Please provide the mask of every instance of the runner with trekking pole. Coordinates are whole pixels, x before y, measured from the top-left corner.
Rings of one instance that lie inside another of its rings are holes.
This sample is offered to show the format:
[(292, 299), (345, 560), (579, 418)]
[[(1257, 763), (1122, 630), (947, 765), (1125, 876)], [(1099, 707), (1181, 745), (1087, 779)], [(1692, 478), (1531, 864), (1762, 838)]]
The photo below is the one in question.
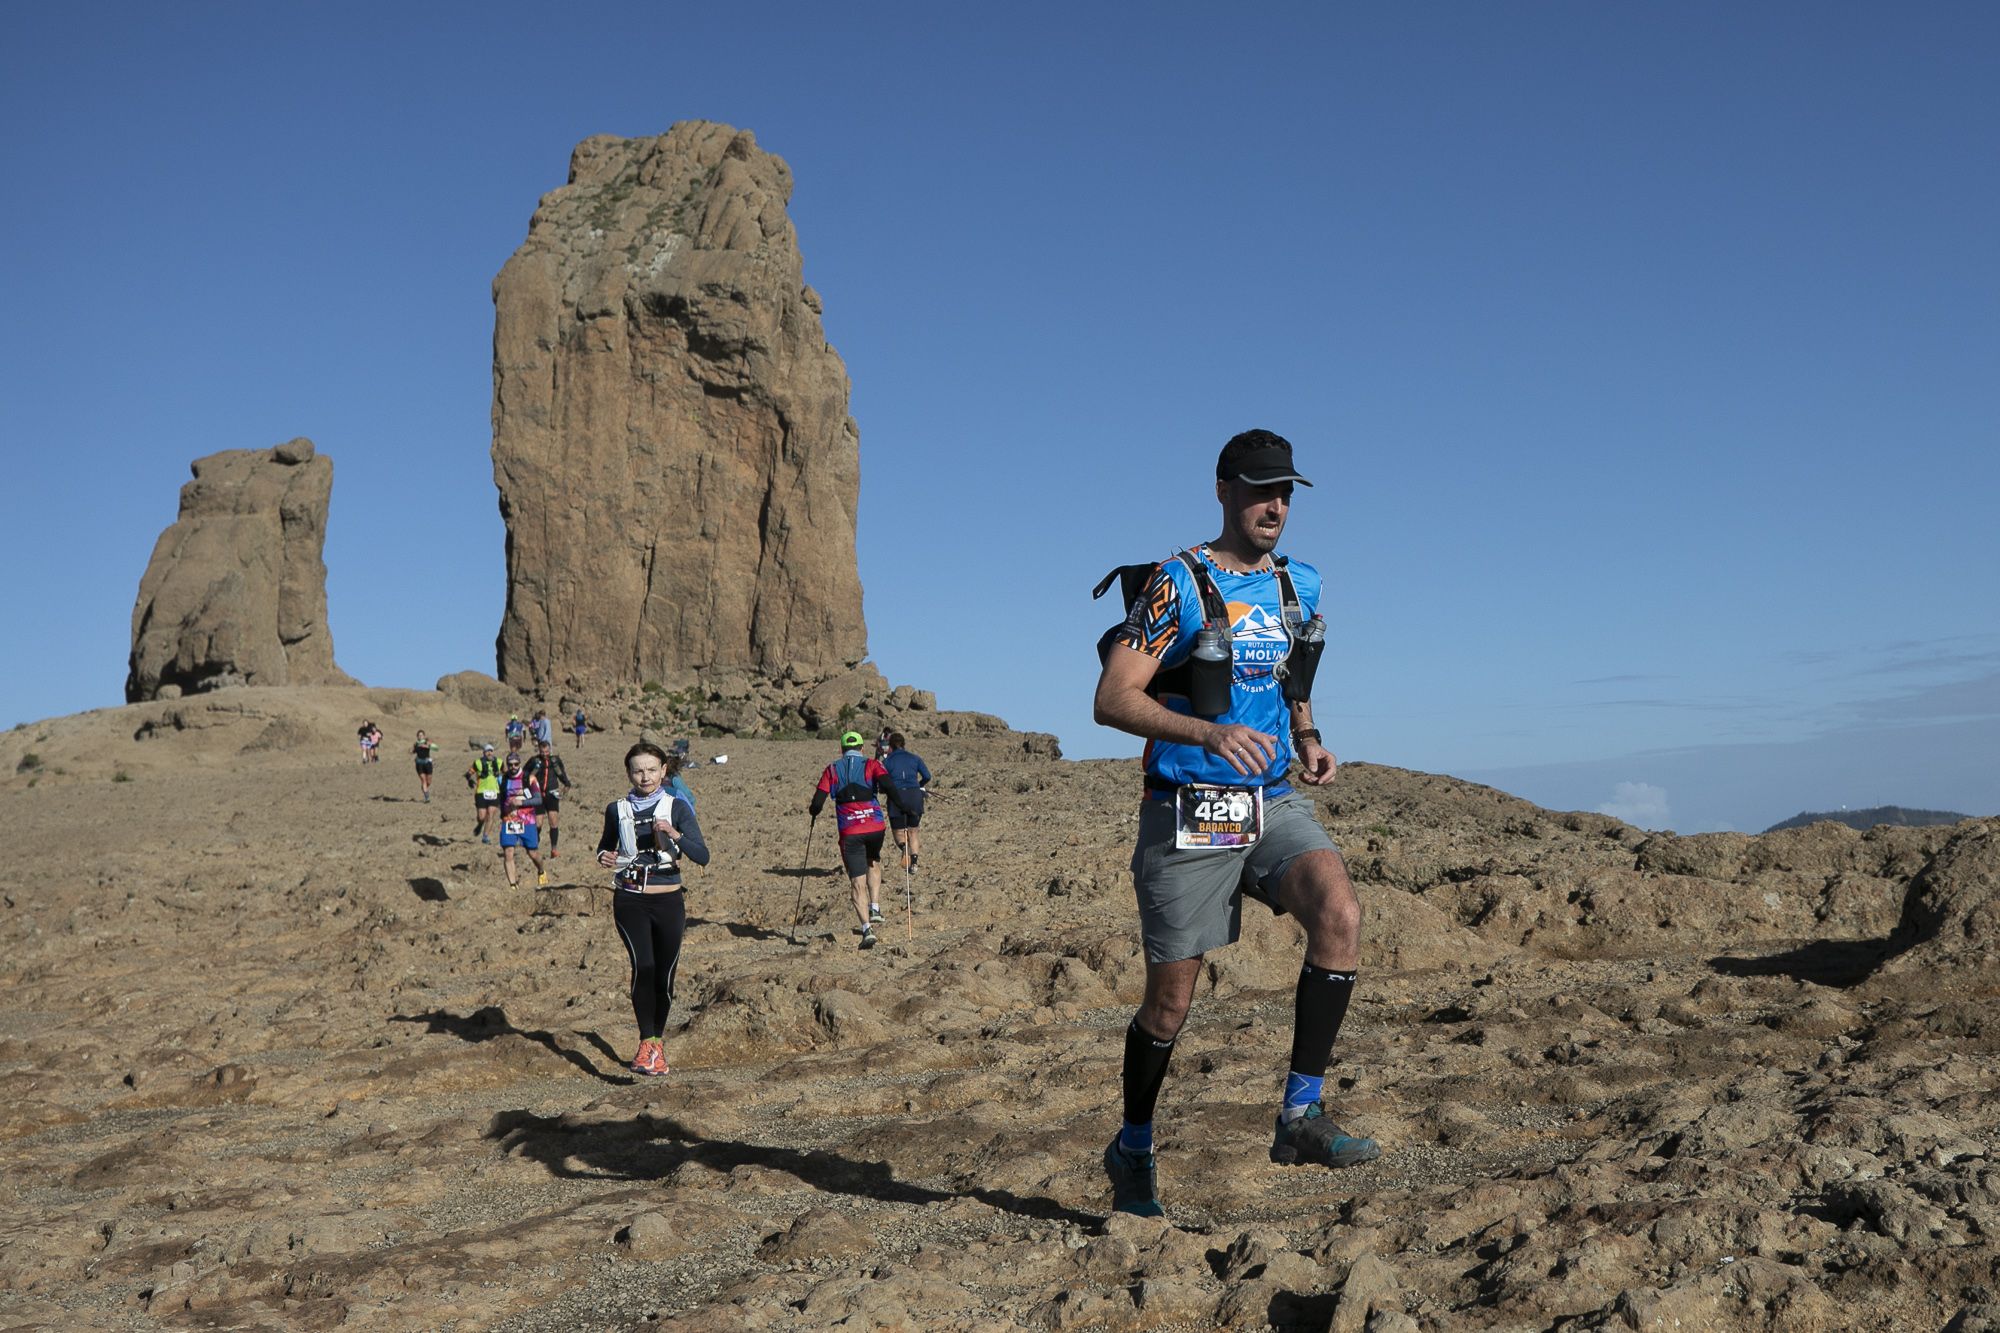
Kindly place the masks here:
[(853, 888), (853, 904), (860, 923), (860, 949), (871, 949), (878, 943), (872, 927), (879, 922), (880, 858), (887, 823), (876, 798), (878, 792), (900, 807), (902, 799), (883, 764), (862, 754), (863, 736), (850, 730), (840, 737), (841, 755), (823, 771), (811, 801), (810, 812), (816, 817), (830, 795), (835, 802), (841, 858)]

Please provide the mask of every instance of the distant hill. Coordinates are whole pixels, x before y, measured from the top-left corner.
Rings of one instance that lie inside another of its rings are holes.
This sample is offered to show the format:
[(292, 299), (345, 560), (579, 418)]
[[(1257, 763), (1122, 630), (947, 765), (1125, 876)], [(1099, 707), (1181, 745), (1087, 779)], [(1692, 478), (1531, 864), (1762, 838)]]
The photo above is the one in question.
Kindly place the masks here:
[(1822, 821), (1837, 822), (1862, 831), (1884, 824), (1910, 827), (1954, 824), (1972, 817), (1954, 812), (1904, 808), (1896, 806), (1883, 806), (1864, 809), (1802, 813), (1773, 825), (1765, 833), (1803, 827)]

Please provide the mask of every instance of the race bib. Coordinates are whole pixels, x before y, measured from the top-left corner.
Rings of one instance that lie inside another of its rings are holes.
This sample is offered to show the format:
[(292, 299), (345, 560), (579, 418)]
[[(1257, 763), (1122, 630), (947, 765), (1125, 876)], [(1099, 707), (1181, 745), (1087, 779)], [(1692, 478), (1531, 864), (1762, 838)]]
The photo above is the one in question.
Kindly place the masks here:
[(506, 820), (503, 824), (503, 832), (512, 835), (519, 835), (523, 833), (525, 826), (522, 820)]
[(1263, 792), (1261, 787), (1248, 787), (1190, 784), (1176, 789), (1176, 847), (1180, 849), (1218, 849), (1244, 847), (1254, 844), (1261, 835), (1263, 819)]

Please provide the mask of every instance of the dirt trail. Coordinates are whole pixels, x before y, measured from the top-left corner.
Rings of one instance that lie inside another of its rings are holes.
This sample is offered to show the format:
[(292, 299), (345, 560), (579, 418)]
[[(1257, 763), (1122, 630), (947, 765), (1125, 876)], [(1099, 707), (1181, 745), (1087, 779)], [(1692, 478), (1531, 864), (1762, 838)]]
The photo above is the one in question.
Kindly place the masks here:
[[(1337, 1174), (1266, 1163), (1300, 950), (1291, 924), (1248, 910), (1246, 941), (1213, 957), (1163, 1095), (1159, 1124), (1166, 1223), (1106, 1218), (1098, 1155), (1117, 1122), (1119, 1038), (1142, 983), (1125, 861), (1134, 819), (1134, 764), (1027, 761), (1000, 739), (919, 746), (937, 776), (909, 934), (900, 876), (890, 875), (884, 948), (858, 951), (824, 817), (801, 880), (806, 800), (829, 746), (698, 741), (692, 783), (715, 862), (691, 873), (689, 930), (662, 1080), (633, 1079), (625, 962), (590, 848), (626, 742), (605, 734), (563, 754), (576, 778), (554, 889), (508, 888), (456, 774), (495, 724), (427, 693), (333, 688), (228, 693), (61, 718), (0, 736), (12, 855), (0, 899), (0, 1161), (0, 1327), (135, 1328), (1329, 1328), (1988, 1328), (2000, 1323), (2000, 1181), (1991, 913), (1996, 822), (1859, 834), (1825, 825), (1759, 839), (1651, 837), (1598, 815), (1561, 815), (1452, 779), (1356, 764), (1320, 799), (1362, 887), (1368, 918), (1363, 977), (1329, 1085), (1336, 1115), (1385, 1146), (1380, 1162)], [(417, 725), (446, 744), (433, 804), (420, 804), (406, 751)], [(356, 764), (351, 734), (370, 715), (389, 733), (382, 764)], [(1945, 926), (1891, 940), (1909, 897)], [(802, 882), (801, 945), (787, 941)]]

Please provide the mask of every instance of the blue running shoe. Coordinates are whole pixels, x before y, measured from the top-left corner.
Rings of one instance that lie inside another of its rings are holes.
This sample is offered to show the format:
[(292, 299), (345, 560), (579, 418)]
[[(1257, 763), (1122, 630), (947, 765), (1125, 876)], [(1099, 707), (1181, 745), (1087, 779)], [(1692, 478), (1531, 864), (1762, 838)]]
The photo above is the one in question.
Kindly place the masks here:
[(1331, 1167), (1346, 1167), (1371, 1161), (1380, 1157), (1380, 1148), (1373, 1139), (1350, 1136), (1324, 1114), (1323, 1104), (1317, 1102), (1307, 1107), (1304, 1114), (1288, 1123), (1279, 1118), (1270, 1152), (1270, 1161), (1282, 1165), (1315, 1164)]
[(1156, 1159), (1153, 1153), (1134, 1153), (1120, 1147), (1119, 1138), (1115, 1134), (1104, 1155), (1104, 1165), (1112, 1187), (1114, 1211), (1148, 1217), (1164, 1216), (1164, 1210), (1157, 1196), (1156, 1179)]

